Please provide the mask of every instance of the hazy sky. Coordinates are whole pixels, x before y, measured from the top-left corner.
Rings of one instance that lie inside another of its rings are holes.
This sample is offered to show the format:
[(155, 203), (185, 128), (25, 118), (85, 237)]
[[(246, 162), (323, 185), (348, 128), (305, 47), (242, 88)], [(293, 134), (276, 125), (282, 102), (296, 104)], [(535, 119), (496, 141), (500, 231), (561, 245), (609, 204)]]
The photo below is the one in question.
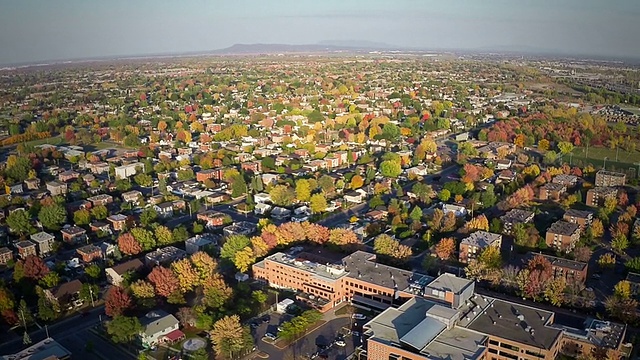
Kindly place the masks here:
[(270, 43), (311, 44), (326, 40), (363, 40), (430, 49), (515, 49), (548, 50), (566, 53), (640, 58), (640, 0), (311, 0), (0, 0), (0, 64), (31, 62), (51, 60), (215, 50), (239, 43)]

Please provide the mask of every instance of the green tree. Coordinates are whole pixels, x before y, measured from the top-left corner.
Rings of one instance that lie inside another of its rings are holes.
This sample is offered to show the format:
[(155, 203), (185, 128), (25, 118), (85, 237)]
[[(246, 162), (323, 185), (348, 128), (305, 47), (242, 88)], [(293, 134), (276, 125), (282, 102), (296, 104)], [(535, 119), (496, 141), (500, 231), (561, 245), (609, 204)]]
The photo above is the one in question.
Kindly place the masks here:
[(387, 161), (383, 161), (380, 165), (380, 171), (382, 175), (386, 177), (395, 178), (399, 176), (402, 172), (401, 165), (400, 167), (400, 162), (391, 160), (385, 160)]
[(450, 191), (446, 189), (442, 189), (438, 195), (438, 197), (441, 201), (446, 202), (450, 199), (451, 195), (451, 193)]
[(297, 200), (301, 202), (308, 202), (311, 196), (311, 191), (309, 183), (306, 179), (297, 179), (296, 184), (295, 191)]
[(173, 241), (174, 243), (179, 242), (183, 242), (189, 238), (189, 233), (187, 229), (183, 226), (179, 226), (173, 230), (172, 235)]
[(151, 232), (143, 228), (138, 228), (131, 229), (131, 233), (136, 241), (142, 246), (143, 250), (147, 251), (155, 248), (156, 244), (156, 240)]
[(96, 206), (91, 209), (91, 213), (94, 218), (98, 220), (103, 220), (107, 218), (109, 214), (108, 209), (103, 205), (99, 205), (97, 206)]
[(155, 222), (158, 217), (158, 215), (156, 211), (153, 207), (149, 207), (142, 211), (140, 215), (140, 221), (142, 225), (147, 226)]
[(160, 225), (155, 227), (154, 233), (156, 240), (157, 244), (162, 246), (164, 245), (168, 245), (172, 243), (173, 243), (173, 235), (171, 230), (165, 226)]
[(7, 216), (6, 221), (7, 225), (9, 225), (10, 230), (16, 233), (21, 234), (29, 234), (35, 232), (35, 228), (31, 224), (31, 222), (27, 211), (21, 210), (17, 210), (12, 212)]
[(409, 215), (410, 218), (415, 221), (420, 221), (423, 215), (423, 212), (421, 208), (417, 206), (416, 205)]
[(293, 189), (285, 185), (277, 185), (272, 187), (269, 194), (273, 203), (280, 206), (288, 206), (292, 205), (296, 197), (295, 192)]
[(60, 277), (58, 273), (52, 271), (48, 273), (39, 281), (39, 282), (42, 287), (46, 289), (52, 288), (58, 285), (60, 281)]
[(234, 263), (235, 258), (237, 253), (245, 248), (251, 246), (251, 242), (249, 238), (243, 235), (231, 235), (225, 239), (224, 245), (222, 247), (220, 253), (220, 257), (232, 263)]
[(53, 204), (48, 206), (43, 206), (40, 210), (38, 214), (38, 218), (44, 227), (50, 230), (60, 230), (60, 225), (67, 221), (67, 214), (66, 209), (62, 206), (57, 204)]
[(574, 146), (572, 143), (564, 141), (558, 143), (558, 148), (562, 155), (568, 154), (572, 152), (574, 148)]
[(52, 304), (43, 296), (39, 296), (38, 303), (38, 312), (37, 317), (44, 321), (51, 321), (57, 319), (58, 315), (55, 308), (53, 304)]
[(97, 264), (93, 264), (91, 265), (86, 267), (85, 270), (85, 274), (92, 278), (93, 279), (97, 279), (101, 276), (102, 272), (102, 268), (98, 265)]
[(89, 210), (83, 209), (81, 209), (74, 212), (74, 223), (77, 225), (87, 225), (90, 223), (91, 219), (91, 214)]
[(232, 197), (236, 198), (244, 195), (247, 194), (248, 188), (243, 176), (241, 175), (235, 175), (231, 181)]
[(149, 187), (153, 184), (153, 180), (151, 176), (147, 174), (143, 173), (139, 173), (134, 176), (134, 181), (139, 185), (145, 187)]
[(119, 343), (128, 343), (134, 340), (139, 333), (144, 329), (136, 317), (117, 316), (107, 323), (107, 332), (111, 337), (114, 342)]

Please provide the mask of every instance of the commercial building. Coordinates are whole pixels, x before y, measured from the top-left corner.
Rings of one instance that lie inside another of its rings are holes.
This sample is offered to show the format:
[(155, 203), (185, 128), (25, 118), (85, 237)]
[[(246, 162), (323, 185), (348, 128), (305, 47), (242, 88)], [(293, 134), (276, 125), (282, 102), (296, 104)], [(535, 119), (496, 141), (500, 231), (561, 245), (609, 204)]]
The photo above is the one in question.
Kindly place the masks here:
[(626, 175), (623, 173), (614, 172), (605, 170), (601, 170), (596, 173), (595, 184), (596, 187), (604, 186), (606, 187), (625, 186), (626, 182)]
[(534, 213), (531, 211), (519, 209), (512, 209), (504, 215), (500, 217), (503, 227), (502, 232), (505, 234), (511, 234), (512, 229), (515, 224), (522, 224), (531, 223), (534, 218)]
[[(369, 359), (419, 360), (446, 359), (455, 360), (496, 359), (528, 360), (555, 359), (560, 352), (572, 356), (589, 353), (595, 347), (606, 349), (610, 358), (619, 358), (630, 355), (630, 346), (623, 343), (626, 330), (624, 325), (590, 319), (573, 323), (572, 319), (557, 319), (553, 312), (469, 292), (461, 298), (460, 307), (455, 308), (424, 298), (414, 297), (397, 308), (388, 308), (363, 326), (364, 340), (367, 345), (367, 355)], [(471, 282), (460, 278), (461, 282)]]
[(545, 239), (547, 245), (561, 251), (570, 252), (575, 246), (579, 240), (581, 232), (580, 227), (577, 223), (571, 223), (563, 220), (559, 220), (551, 225), (547, 230)]
[(467, 263), (478, 256), (485, 249), (490, 246), (495, 247), (499, 249), (502, 243), (502, 235), (484, 231), (476, 231), (461, 241), (459, 252), (459, 261), (462, 263)]
[(17, 353), (8, 355), (4, 355), (0, 357), (1, 360), (40, 360), (38, 359), (47, 360), (64, 360), (71, 359), (72, 353), (67, 349), (50, 337), (47, 338), (24, 349)]

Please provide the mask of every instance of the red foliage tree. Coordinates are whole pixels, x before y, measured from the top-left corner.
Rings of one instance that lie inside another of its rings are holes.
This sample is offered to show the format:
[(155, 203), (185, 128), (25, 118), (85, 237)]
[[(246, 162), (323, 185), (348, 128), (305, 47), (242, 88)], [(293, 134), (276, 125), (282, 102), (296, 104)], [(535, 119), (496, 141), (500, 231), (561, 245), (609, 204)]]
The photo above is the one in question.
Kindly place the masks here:
[(618, 196), (618, 205), (620, 205), (622, 207), (626, 206), (629, 203), (629, 199), (627, 194), (625, 191), (621, 191)]
[(5, 309), (7, 310), (2, 311), (1, 316), (4, 321), (9, 325), (17, 325), (19, 320), (17, 315), (14, 310), (10, 309)]
[(119, 236), (117, 240), (119, 249), (123, 254), (130, 255), (134, 255), (138, 254), (142, 251), (142, 247), (135, 239), (130, 233), (124, 233)]
[(305, 223), (306, 231), (306, 238), (311, 242), (319, 244), (325, 244), (329, 239), (330, 235), (330, 231), (328, 228), (318, 224), (312, 223)]
[(105, 298), (105, 312), (108, 316), (113, 317), (121, 314), (132, 305), (132, 301), (130, 297), (122, 287), (118, 286), (112, 286), (108, 291)]
[(30, 255), (25, 258), (23, 265), (25, 277), (35, 280), (40, 280), (50, 272), (49, 268), (47, 266), (41, 258), (34, 255)]
[(179, 281), (176, 277), (174, 273), (170, 269), (163, 267), (159, 266), (154, 268), (148, 276), (148, 280), (154, 285), (155, 290), (158, 295), (165, 297), (169, 297), (173, 293), (179, 289)]

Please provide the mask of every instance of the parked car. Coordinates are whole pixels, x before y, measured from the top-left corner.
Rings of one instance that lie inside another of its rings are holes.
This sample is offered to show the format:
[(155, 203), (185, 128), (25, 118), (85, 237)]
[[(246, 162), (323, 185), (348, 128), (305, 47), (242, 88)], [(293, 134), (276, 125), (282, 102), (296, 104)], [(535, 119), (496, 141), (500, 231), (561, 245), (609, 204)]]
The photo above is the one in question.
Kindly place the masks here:
[(365, 320), (367, 317), (365, 315), (358, 313), (354, 314), (353, 314), (352, 318), (358, 320)]
[(336, 342), (335, 340), (335, 345), (341, 347), (345, 347), (346, 345), (345, 341), (341, 340), (337, 340)]
[(267, 333), (263, 336), (271, 340), (276, 340), (277, 338), (277, 336), (271, 333)]

